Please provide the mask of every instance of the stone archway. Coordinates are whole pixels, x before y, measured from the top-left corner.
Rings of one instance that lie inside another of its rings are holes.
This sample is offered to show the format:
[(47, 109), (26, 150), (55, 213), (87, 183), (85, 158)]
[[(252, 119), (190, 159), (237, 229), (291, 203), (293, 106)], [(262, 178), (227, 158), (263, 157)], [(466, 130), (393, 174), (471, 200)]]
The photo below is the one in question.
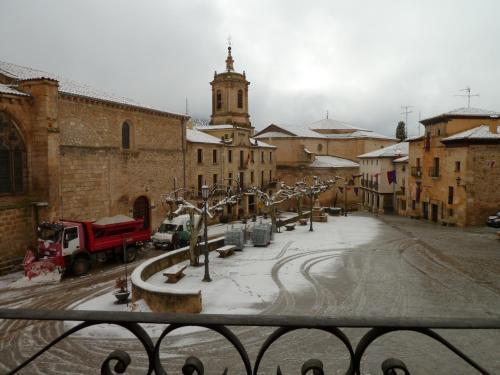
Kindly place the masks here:
[(133, 210), (133, 215), (134, 219), (141, 218), (145, 219), (144, 220), (144, 228), (149, 228), (150, 226), (150, 206), (148, 198), (144, 196), (140, 196), (134, 201)]

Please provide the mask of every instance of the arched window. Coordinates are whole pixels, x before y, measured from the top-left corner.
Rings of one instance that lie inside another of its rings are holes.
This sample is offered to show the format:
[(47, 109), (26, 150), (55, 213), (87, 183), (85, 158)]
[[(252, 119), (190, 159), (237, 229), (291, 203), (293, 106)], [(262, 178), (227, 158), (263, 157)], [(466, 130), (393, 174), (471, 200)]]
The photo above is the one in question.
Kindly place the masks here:
[(239, 90), (237, 96), (237, 102), (238, 108), (243, 108), (243, 91), (241, 90)]
[(126, 122), (125, 121), (122, 125), (122, 148), (125, 149), (130, 149), (130, 125)]
[(17, 194), (25, 192), (27, 177), (27, 171), (26, 150), (24, 142), (19, 133), (17, 128), (11, 119), (5, 114), (0, 112), (0, 194)]
[(218, 91), (217, 92), (216, 99), (217, 103), (216, 107), (217, 109), (221, 109), (222, 107), (222, 95), (220, 90)]

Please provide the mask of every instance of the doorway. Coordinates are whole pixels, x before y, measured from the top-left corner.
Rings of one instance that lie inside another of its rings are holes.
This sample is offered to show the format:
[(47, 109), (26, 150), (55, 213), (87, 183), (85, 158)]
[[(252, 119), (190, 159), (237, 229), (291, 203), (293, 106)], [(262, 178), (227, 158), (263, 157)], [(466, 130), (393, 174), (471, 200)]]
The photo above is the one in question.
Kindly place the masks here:
[(145, 228), (149, 228), (150, 226), (150, 207), (148, 198), (144, 196), (139, 196), (135, 201), (133, 207), (133, 215), (134, 219), (142, 218), (144, 219), (144, 223), (143, 227)]
[(436, 204), (432, 204), (431, 209), (432, 220), (433, 222), (437, 222), (438, 220), (438, 205)]
[(428, 210), (428, 202), (423, 202), (422, 206), (423, 210), (423, 215), (424, 219), (428, 220), (429, 219)]
[(253, 195), (248, 195), (248, 203), (249, 213), (251, 214), (255, 214), (255, 196)]

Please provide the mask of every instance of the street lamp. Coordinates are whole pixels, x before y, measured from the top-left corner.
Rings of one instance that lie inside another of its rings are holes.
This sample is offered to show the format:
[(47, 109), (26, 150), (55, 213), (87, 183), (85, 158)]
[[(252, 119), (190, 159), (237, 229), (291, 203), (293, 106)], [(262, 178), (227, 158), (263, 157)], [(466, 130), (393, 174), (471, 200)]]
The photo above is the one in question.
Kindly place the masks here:
[(344, 215), (346, 218), (347, 214), (347, 189), (348, 183), (346, 179), (344, 181)]
[(207, 227), (208, 225), (207, 220), (209, 191), (209, 187), (206, 185), (201, 186), (201, 192), (204, 205), (203, 213), (204, 227), (204, 259), (205, 257), (204, 264), (204, 277), (202, 281), (207, 282), (211, 281), (209, 274), (209, 263), (208, 240)]
[(313, 176), (314, 183), (313, 186), (310, 187), (310, 226), (309, 231), (312, 232), (313, 230), (313, 223), (312, 225), (313, 219), (313, 207), (314, 189), (315, 185), (317, 184), (318, 178), (317, 176)]

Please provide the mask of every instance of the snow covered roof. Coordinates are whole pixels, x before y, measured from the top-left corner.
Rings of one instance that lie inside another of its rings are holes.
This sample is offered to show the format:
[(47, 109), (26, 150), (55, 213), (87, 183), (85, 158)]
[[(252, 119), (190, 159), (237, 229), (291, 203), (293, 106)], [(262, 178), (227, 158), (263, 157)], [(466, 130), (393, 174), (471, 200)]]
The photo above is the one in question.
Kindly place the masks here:
[(471, 107), (462, 107), (445, 113), (445, 114), (450, 115), (471, 116), (483, 116), (500, 115), (500, 113), (495, 111), (482, 109)]
[(444, 121), (449, 118), (461, 118), (465, 117), (478, 118), (487, 118), (493, 116), (500, 116), (500, 112), (471, 107), (461, 107), (463, 108), (458, 108), (433, 117), (422, 120), (420, 122), (425, 125), (431, 125), (439, 122)]
[(212, 130), (225, 129), (229, 129), (236, 128), (236, 126), (229, 124), (222, 124), (218, 125), (196, 125), (197, 129), (204, 130)]
[(396, 140), (396, 138), (389, 137), (372, 131), (364, 130), (359, 130), (351, 133), (325, 134), (326, 138), (332, 139), (349, 138), (372, 138), (381, 139), (392, 140)]
[(315, 156), (315, 160), (308, 167), (315, 168), (355, 168), (359, 167), (359, 164), (351, 160), (333, 156)]
[(256, 146), (260, 147), (269, 148), (276, 148), (276, 146), (265, 143), (254, 138), (250, 138), (250, 141), (252, 145), (256, 142)]
[(408, 155), (409, 149), (409, 142), (402, 142), (390, 146), (372, 151), (358, 156), (360, 158), (372, 158), (393, 157), (399, 157)]
[(4, 84), (0, 84), (0, 93), (13, 95), (22, 96), (31, 96), (27, 94), (17, 90), (9, 86)]
[(268, 132), (262, 133), (254, 137), (255, 138), (276, 138), (287, 137), (291, 137), (291, 135), (280, 132), (274, 131), (270, 131), (272, 132)]
[(491, 133), (489, 125), (480, 125), (480, 126), (458, 133), (446, 138), (442, 139), (442, 142), (446, 143), (447, 142), (467, 140), (484, 140), (482, 141), (491, 140), (500, 141), (500, 126), (497, 126), (497, 133)]
[(321, 130), (366, 130), (350, 124), (332, 119), (323, 119), (312, 123), (308, 125), (308, 128), (311, 129), (316, 130), (314, 129)]
[(398, 158), (393, 160), (394, 163), (401, 163), (408, 162), (409, 158), (409, 156), (403, 156), (405, 157)]
[(188, 129), (190, 128), (186, 129), (186, 138), (188, 142), (197, 143), (198, 143), (221, 144), (221, 140), (218, 138), (195, 129)]
[(424, 139), (424, 135), (419, 135), (415, 136), (409, 137), (405, 139), (405, 142), (415, 141)]
[(142, 104), (132, 99), (121, 97), (111, 93), (96, 89), (88, 85), (76, 82), (54, 74), (6, 62), (0, 61), (0, 73), (17, 81), (46, 78), (58, 81), (59, 85), (59, 92), (77, 96), (90, 98), (110, 102), (157, 111), (180, 116), (185, 116), (183, 115), (165, 111), (157, 108)]

